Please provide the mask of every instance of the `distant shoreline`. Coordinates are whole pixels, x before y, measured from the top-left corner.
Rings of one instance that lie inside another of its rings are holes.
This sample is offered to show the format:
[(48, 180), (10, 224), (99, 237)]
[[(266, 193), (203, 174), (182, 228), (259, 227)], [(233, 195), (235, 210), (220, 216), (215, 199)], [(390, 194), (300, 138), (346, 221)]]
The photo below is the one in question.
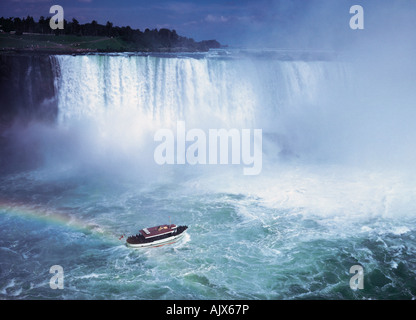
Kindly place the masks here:
[(119, 37), (87, 36), (61, 35), (54, 35), (34, 34), (28, 33), (17, 35), (18, 34), (0, 33), (0, 54), (36, 54), (57, 55), (80, 54), (98, 53), (147, 52), (167, 53), (188, 52), (207, 52), (211, 48), (219, 48), (218, 43), (213, 41), (201, 42), (203, 45), (196, 47), (141, 47), (133, 47), (128, 43)]
[(5, 48), (7, 49), (0, 49), (0, 55), (77, 55), (100, 54), (120, 54), (124, 53), (133, 54), (149, 54), (178, 53), (204, 53), (210, 51), (208, 50), (205, 51), (187, 50), (184, 48), (174, 48), (167, 50), (141, 50), (129, 51), (131, 50), (123, 51), (99, 51), (95, 50), (71, 51), (65, 50), (61, 51), (49, 50), (25, 49)]
[(124, 52), (206, 52), (210, 49), (223, 47), (217, 40), (210, 40), (194, 41), (194, 39), (178, 35), (176, 31), (164, 28), (151, 30), (147, 28), (143, 31), (137, 29), (133, 29), (128, 26), (124, 27), (113, 26), (109, 21), (104, 25), (99, 24), (94, 20), (90, 23), (80, 24), (74, 17), (71, 22), (64, 20), (64, 28), (52, 30), (50, 26), (50, 18), (41, 17), (37, 23), (31, 16), (22, 19), (10, 17), (8, 18), (0, 17), (0, 54), (4, 51), (18, 53), (22, 52), (52, 54), (80, 54), (101, 52), (105, 53)]

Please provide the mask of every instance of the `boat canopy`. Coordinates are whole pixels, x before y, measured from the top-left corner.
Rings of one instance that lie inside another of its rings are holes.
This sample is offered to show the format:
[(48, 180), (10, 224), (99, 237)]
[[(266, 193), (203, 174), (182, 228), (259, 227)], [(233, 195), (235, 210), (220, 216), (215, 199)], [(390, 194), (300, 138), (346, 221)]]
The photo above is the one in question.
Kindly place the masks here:
[(172, 224), (168, 225), (163, 225), (147, 228), (142, 229), (140, 232), (146, 239), (165, 234), (173, 232), (176, 228), (176, 225)]

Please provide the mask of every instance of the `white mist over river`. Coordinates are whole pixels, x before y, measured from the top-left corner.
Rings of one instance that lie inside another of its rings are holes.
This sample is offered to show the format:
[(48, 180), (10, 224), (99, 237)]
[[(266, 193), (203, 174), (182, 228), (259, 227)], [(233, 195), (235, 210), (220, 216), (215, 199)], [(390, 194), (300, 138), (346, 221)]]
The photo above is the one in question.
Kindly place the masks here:
[[(25, 144), (39, 159), (39, 166), (17, 172), (5, 170), (0, 179), (0, 223), (2, 230), (0, 245), (0, 296), (4, 298), (113, 299), (292, 299), (415, 298), (416, 205), (415, 160), (414, 94), (408, 84), (414, 67), (405, 68), (396, 60), (394, 70), (381, 68), (380, 61), (363, 61), (326, 52), (294, 52), (278, 50), (218, 50), (203, 54), (111, 54), (50, 57), (54, 69), (58, 115), (55, 123), (49, 125), (34, 123), (15, 133), (16, 144)], [(184, 121), (187, 127), (206, 130), (217, 128), (263, 129), (262, 172), (254, 176), (243, 176), (242, 165), (157, 165), (154, 159), (154, 133), (161, 128), (176, 130), (178, 121)], [(119, 235), (136, 233), (141, 228), (166, 223), (170, 217), (173, 223), (189, 225), (188, 236), (180, 243), (155, 249), (133, 250), (125, 247)], [(49, 267), (58, 264), (65, 270), (65, 290), (49, 289)], [(365, 274), (365, 290), (351, 291), (349, 268), (357, 264), (363, 265)]]

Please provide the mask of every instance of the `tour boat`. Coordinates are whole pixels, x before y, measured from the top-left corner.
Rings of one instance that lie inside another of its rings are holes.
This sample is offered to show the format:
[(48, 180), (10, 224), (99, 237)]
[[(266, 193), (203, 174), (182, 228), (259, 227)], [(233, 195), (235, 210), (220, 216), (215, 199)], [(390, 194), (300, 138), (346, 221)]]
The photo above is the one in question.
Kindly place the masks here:
[(163, 225), (147, 228), (140, 230), (138, 234), (128, 237), (125, 244), (129, 247), (136, 248), (157, 247), (165, 245), (174, 243), (180, 240), (184, 235), (188, 227), (186, 226), (177, 226), (174, 224), (167, 225)]

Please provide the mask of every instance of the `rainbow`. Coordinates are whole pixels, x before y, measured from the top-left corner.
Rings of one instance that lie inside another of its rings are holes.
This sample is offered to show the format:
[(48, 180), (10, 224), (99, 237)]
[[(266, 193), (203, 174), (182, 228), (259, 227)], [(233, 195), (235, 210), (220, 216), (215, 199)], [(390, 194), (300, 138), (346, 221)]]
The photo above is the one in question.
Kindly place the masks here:
[(9, 202), (0, 200), (0, 215), (5, 215), (12, 216), (29, 220), (34, 220), (43, 222), (49, 224), (64, 226), (76, 231), (91, 234), (92, 236), (101, 238), (107, 241), (113, 242), (117, 241), (119, 237), (112, 232), (96, 224), (79, 219), (72, 215), (60, 211), (56, 209), (53, 209), (39, 205), (31, 205), (24, 203)]

